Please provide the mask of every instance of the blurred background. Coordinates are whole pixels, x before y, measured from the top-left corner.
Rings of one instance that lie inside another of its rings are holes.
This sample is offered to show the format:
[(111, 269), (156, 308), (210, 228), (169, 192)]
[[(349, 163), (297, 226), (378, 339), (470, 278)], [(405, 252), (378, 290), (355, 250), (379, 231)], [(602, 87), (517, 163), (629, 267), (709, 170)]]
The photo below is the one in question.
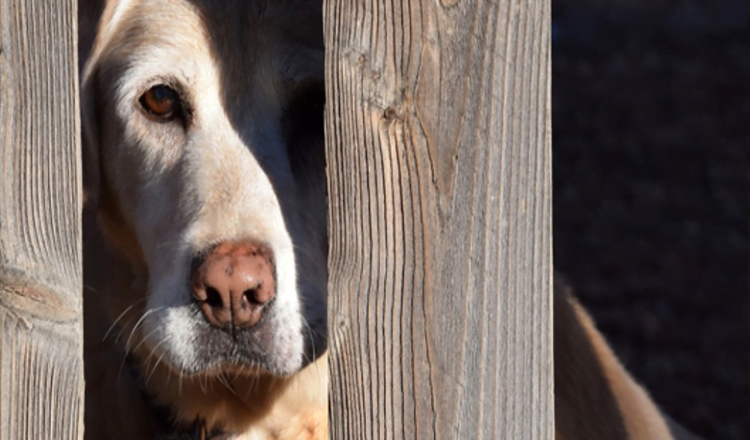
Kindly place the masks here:
[(750, 248), (750, 0), (687, 1), (552, 0), (553, 14), (552, 65), (554, 224), (554, 263), (565, 274), (627, 368), (642, 382), (665, 412), (707, 440), (750, 439)]

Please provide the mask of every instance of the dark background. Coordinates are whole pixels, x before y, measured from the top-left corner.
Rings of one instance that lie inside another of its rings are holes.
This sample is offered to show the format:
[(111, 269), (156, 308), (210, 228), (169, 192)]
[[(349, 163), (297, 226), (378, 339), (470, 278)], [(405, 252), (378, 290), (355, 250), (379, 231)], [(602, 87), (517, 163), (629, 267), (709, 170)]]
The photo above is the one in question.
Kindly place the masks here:
[(750, 0), (687, 1), (617, 1), (553, 0), (552, 87), (553, 120), (554, 263), (567, 277), (625, 365), (648, 389), (661, 408), (689, 429), (707, 439), (750, 439), (750, 279), (749, 231), (750, 181)]

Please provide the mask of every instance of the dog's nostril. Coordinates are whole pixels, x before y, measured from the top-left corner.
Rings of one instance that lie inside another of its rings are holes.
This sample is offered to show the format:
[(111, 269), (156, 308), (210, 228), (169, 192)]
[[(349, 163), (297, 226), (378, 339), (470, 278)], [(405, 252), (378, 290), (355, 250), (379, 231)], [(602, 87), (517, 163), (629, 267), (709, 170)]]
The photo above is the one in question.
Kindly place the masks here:
[(259, 283), (256, 287), (243, 291), (243, 295), (249, 303), (255, 306), (262, 306), (269, 302), (272, 296), (268, 295), (263, 287), (263, 283)]
[(249, 303), (256, 305), (261, 305), (261, 303), (257, 300), (256, 289), (248, 289), (243, 292), (244, 297), (246, 298)]
[(216, 308), (223, 306), (223, 301), (221, 295), (217, 289), (208, 285), (205, 290), (206, 292), (206, 296), (205, 303), (211, 307)]

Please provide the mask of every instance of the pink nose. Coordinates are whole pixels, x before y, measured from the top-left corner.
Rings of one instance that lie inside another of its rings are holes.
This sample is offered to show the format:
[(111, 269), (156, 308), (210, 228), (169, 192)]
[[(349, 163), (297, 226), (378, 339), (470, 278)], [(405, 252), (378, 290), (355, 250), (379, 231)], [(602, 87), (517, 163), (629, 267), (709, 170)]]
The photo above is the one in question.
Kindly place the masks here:
[(215, 247), (192, 267), (191, 282), (192, 296), (198, 303), (207, 322), (215, 327), (230, 331), (251, 327), (259, 322), (266, 307), (276, 295), (273, 262), (271, 252), (267, 246), (251, 241), (242, 242), (224, 242)]

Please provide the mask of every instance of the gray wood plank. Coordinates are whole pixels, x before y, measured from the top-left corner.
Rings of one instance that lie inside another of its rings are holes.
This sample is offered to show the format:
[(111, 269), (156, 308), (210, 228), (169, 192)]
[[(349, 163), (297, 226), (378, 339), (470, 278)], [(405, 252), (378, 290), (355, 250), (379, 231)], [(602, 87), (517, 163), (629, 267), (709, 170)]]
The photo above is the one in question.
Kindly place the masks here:
[(550, 1), (501, 1), (375, 2), (327, 0), (325, 7), (327, 105), (326, 122), (329, 199), (329, 310), (331, 391), (330, 398), (331, 439), (552, 439), (553, 431), (551, 216), (550, 75)]
[(80, 162), (76, 42), (76, 0), (0, 0), (0, 439), (77, 439), (83, 435), (83, 387), (81, 291)]

